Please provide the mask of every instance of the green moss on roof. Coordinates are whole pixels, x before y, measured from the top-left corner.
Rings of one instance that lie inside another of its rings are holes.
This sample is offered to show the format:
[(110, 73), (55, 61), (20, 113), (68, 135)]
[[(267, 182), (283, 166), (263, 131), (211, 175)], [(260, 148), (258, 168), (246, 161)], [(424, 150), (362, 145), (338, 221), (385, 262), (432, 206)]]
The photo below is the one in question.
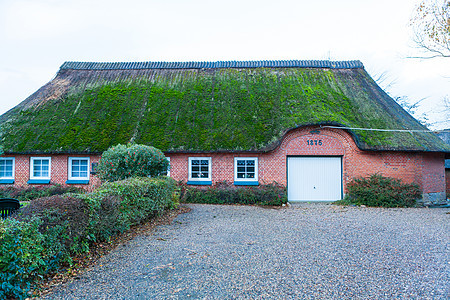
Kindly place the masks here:
[[(154, 146), (165, 151), (253, 151), (267, 149), (282, 138), (287, 129), (309, 124), (340, 124), (351, 127), (395, 129), (426, 129), (402, 109), (378, 87), (363, 69), (279, 68), (263, 68), (180, 70), (60, 70), (57, 77), (14, 109), (1, 117), (2, 125), (2, 143), (7, 152), (25, 153), (32, 152), (102, 152), (113, 144), (135, 142)], [(363, 131), (354, 131), (360, 148), (368, 150), (388, 149), (395, 150), (449, 151), (432, 133), (402, 133)]]

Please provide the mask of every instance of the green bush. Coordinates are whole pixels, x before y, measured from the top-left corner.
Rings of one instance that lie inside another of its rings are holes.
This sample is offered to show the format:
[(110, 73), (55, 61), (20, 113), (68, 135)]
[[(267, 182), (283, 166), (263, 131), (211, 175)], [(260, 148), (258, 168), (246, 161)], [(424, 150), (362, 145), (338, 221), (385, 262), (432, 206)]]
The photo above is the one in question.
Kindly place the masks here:
[(34, 282), (49, 272), (71, 264), (73, 257), (87, 251), (94, 243), (108, 241), (114, 236), (145, 220), (155, 216), (167, 209), (174, 207), (176, 199), (175, 195), (176, 183), (172, 178), (163, 176), (155, 178), (130, 178), (122, 181), (106, 183), (92, 193), (57, 195), (34, 200), (12, 217), (0, 222), (0, 299), (11, 297), (22, 298), (26, 297)]
[(345, 199), (339, 203), (345, 203), (357, 205), (364, 205), (374, 207), (411, 207), (416, 205), (416, 201), (421, 198), (421, 190), (417, 184), (404, 184), (401, 180), (384, 176), (377, 174), (373, 174), (366, 178), (354, 178), (347, 186), (348, 193)]
[(30, 218), (37, 217), (41, 220), (41, 224), (39, 228), (40, 232), (48, 236), (57, 237), (58, 241), (52, 246), (59, 248), (54, 250), (59, 253), (59, 257), (69, 261), (71, 256), (76, 255), (84, 251), (88, 250), (89, 242), (88, 238), (85, 234), (88, 227), (90, 218), (89, 213), (88, 203), (73, 194), (62, 195), (58, 195), (36, 199), (27, 206), (22, 209), (16, 218), (19, 220), (26, 220)]
[(160, 150), (150, 146), (133, 144), (127, 146), (119, 144), (110, 148), (103, 153), (97, 168), (99, 178), (106, 181), (113, 181), (122, 180), (131, 177), (136, 177), (157, 176), (166, 173), (169, 165), (168, 161)]
[(190, 186), (180, 181), (179, 185), (181, 190), (181, 201), (188, 203), (223, 204), (276, 205), (281, 205), (287, 203), (287, 195), (285, 187), (275, 182), (270, 184), (255, 186), (235, 186), (227, 182), (219, 182), (210, 187), (198, 188)]
[(27, 293), (30, 289), (33, 281), (39, 279), (48, 272), (51, 266), (52, 255), (51, 251), (46, 249), (44, 235), (39, 232), (39, 227), (41, 223), (39, 219), (32, 219), (28, 222), (21, 222), (11, 218), (4, 220), (0, 220), (0, 299), (4, 299), (13, 297), (22, 299), (26, 297)]
[(0, 187), (0, 198), (14, 198), (20, 201), (31, 201), (38, 198), (47, 197), (55, 195), (60, 195), (68, 193), (84, 193), (84, 190), (76, 187), (70, 186), (63, 186), (59, 184), (52, 184), (48, 185), (34, 186), (16, 187), (14, 186)]
[(143, 177), (141, 178), (130, 178), (125, 180), (105, 183), (98, 189), (87, 196), (93, 201), (97, 201), (94, 199), (101, 199), (98, 204), (97, 211), (102, 212), (98, 217), (98, 222), (102, 224), (103, 212), (107, 211), (115, 207), (119, 209), (116, 212), (115, 220), (110, 220), (116, 223), (112, 226), (104, 226), (107, 224), (95, 226), (102, 230), (109, 227), (109, 230), (118, 231), (120, 232), (126, 230), (131, 226), (138, 224), (147, 219), (158, 215), (166, 209), (172, 209), (175, 205), (173, 196), (176, 186), (176, 181), (169, 177), (165, 176), (154, 178)]

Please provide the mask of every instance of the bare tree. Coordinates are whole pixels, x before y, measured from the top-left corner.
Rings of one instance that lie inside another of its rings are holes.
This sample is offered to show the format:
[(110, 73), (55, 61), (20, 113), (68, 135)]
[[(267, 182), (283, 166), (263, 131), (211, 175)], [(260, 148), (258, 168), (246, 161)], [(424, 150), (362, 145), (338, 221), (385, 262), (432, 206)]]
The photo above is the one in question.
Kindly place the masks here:
[(426, 53), (425, 55), (419, 58), (432, 58), (441, 57), (450, 58), (450, 0), (423, 0), (417, 7), (410, 21), (410, 24), (413, 29), (414, 35), (413, 39), (416, 45)]

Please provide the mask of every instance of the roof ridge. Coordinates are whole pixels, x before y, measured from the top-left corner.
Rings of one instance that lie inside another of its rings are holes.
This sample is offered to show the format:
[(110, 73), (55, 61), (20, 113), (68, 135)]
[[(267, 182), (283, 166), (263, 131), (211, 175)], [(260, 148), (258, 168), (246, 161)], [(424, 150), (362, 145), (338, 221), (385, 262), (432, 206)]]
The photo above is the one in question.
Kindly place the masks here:
[(225, 61), (207, 62), (203, 61), (177, 62), (153, 62), (149, 61), (145, 62), (82, 62), (70, 61), (64, 62), (60, 69), (61, 70), (69, 69), (76, 70), (127, 70), (150, 69), (198, 69), (211, 68), (215, 69), (220, 68), (320, 68), (343, 69), (365, 68), (360, 60), (342, 61), (316, 60), (260, 60), (258, 61)]

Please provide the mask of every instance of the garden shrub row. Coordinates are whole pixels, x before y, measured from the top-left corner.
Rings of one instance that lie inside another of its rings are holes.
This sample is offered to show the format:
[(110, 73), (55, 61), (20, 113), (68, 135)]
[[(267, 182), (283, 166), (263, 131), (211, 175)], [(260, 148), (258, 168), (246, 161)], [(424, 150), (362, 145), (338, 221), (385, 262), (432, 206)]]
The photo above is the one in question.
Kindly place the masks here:
[(0, 188), (0, 198), (13, 198), (17, 199), (22, 202), (25, 201), (30, 201), (38, 198), (47, 197), (55, 195), (61, 195), (67, 193), (81, 193), (85, 191), (81, 189), (71, 186), (63, 186), (59, 184), (49, 184), (51, 185), (39, 186), (27, 186), (23, 187), (9, 186)]
[(417, 200), (421, 198), (421, 191), (418, 185), (413, 183), (409, 184), (403, 183), (401, 180), (389, 177), (385, 177), (379, 174), (373, 174), (365, 178), (354, 178), (347, 186), (347, 196), (342, 200), (335, 203), (340, 204), (363, 205), (374, 207), (385, 207), (389, 208), (396, 207), (412, 207), (417, 205)]
[(237, 186), (225, 181), (216, 183), (214, 185), (203, 188), (198, 188), (187, 185), (184, 183), (179, 183), (181, 195), (181, 201), (187, 203), (220, 204), (239, 204), (262, 205), (277, 206), (287, 203), (287, 193), (285, 187), (275, 182), (257, 186)]
[(173, 179), (164, 176), (155, 178), (131, 178), (121, 181), (106, 183), (92, 193), (56, 195), (33, 200), (27, 207), (20, 210), (17, 215), (0, 221), (0, 299), (11, 297), (23, 299), (36, 281), (64, 266), (72, 265), (72, 258), (87, 251), (95, 243), (107, 241), (117, 234), (125, 231), (132, 226), (157, 215), (167, 209), (174, 207), (177, 201), (175, 195), (176, 183)]

